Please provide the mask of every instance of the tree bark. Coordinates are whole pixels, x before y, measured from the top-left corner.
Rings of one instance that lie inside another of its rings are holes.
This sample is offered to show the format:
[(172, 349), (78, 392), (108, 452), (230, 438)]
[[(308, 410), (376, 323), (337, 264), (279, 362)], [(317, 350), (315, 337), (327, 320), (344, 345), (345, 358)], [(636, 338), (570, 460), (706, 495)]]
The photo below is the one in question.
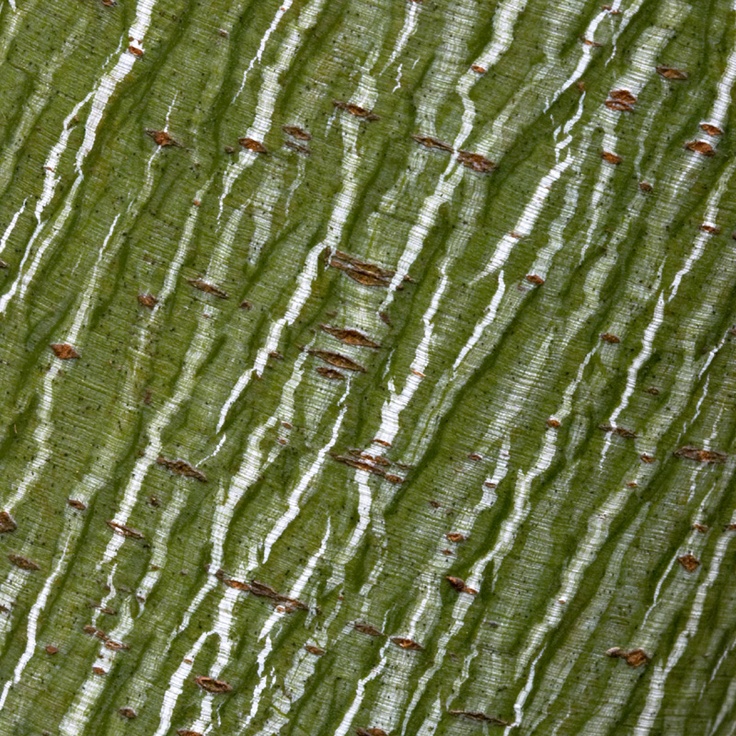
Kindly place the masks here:
[(734, 490), (734, 170), (731, 103), (736, 70), (734, 10), (728, 2), (544, 0), (282, 0), (79, 0), (70, 3), (0, 2), (0, 106), (4, 154), (0, 162), (0, 368), (2, 379), (0, 550), (0, 732), (13, 734), (452, 735), (480, 733), (727, 736), (736, 723), (736, 519)]

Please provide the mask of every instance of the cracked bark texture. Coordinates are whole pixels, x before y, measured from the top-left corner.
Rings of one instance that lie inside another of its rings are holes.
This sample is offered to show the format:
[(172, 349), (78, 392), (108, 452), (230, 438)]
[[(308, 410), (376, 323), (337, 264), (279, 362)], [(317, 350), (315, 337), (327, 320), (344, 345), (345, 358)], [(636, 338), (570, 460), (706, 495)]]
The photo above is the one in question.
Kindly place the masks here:
[(736, 71), (736, 6), (724, 0), (561, 0), (212, 0), (0, 1), (0, 396), (0, 733), (23, 735), (466, 735), (479, 733), (724, 736), (736, 733), (736, 499), (734, 492), (736, 265), (732, 94)]

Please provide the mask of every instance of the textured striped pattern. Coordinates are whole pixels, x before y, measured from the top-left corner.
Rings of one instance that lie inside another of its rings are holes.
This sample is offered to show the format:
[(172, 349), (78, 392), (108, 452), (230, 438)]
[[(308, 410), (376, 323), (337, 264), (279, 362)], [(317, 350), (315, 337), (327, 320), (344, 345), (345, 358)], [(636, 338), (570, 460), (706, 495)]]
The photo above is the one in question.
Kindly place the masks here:
[(52, 2), (6, 0), (0, 4), (0, 259), (1, 495), (0, 548), (0, 732), (16, 734), (352, 734), (361, 728), (406, 735), (508, 734), (736, 734), (736, 499), (733, 494), (735, 406), (736, 177), (730, 104), (736, 73), (736, 9), (729, 2), (545, 0), (283, 0), (143, 0)]

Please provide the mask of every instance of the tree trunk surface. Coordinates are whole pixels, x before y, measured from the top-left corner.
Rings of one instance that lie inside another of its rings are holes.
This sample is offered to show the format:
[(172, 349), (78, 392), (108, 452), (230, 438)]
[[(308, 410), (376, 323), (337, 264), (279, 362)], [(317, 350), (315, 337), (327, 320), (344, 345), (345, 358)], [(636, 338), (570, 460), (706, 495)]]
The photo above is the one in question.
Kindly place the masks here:
[(734, 488), (736, 417), (736, 172), (731, 103), (736, 71), (736, 10), (730, 2), (670, 0), (418, 0), (3, 0), (0, 4), (0, 389), (0, 733), (17, 735), (454, 736), (481, 734), (725, 736), (736, 733), (736, 499)]

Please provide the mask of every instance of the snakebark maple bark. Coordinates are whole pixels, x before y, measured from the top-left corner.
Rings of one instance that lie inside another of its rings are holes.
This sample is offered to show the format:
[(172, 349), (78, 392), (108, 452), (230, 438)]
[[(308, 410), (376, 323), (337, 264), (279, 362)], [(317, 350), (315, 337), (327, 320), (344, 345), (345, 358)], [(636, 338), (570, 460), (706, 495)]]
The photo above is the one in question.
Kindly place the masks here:
[(0, 259), (0, 468), (0, 733), (73, 735), (461, 735), (479, 733), (724, 736), (736, 732), (736, 499), (734, 495), (736, 227), (732, 100), (736, 69), (736, 5), (727, 1), (472, 0), (79, 0), (73, 3), (0, 2)]

